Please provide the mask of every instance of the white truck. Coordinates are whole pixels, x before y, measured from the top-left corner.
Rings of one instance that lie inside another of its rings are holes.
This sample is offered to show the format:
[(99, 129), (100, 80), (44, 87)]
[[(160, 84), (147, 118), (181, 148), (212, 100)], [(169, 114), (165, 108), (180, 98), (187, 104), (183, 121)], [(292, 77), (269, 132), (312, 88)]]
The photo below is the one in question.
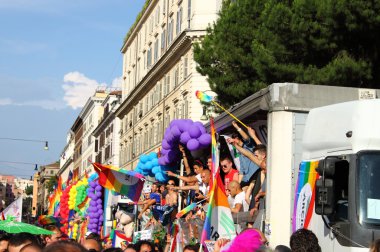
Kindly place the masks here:
[[(280, 244), (288, 245), (292, 231), (293, 215), (299, 166), (303, 161), (319, 161), (317, 169), (320, 177), (315, 186), (315, 205), (307, 228), (311, 230), (317, 235), (322, 251), (366, 251), (373, 240), (380, 237), (380, 185), (376, 185), (380, 178), (380, 100), (376, 100), (380, 94), (380, 90), (298, 84), (292, 83), (275, 83), (245, 99), (232, 107), (230, 111), (246, 124), (254, 126), (256, 122), (260, 122), (260, 126), (256, 127), (256, 131), (267, 145), (267, 191), (266, 200), (265, 231), (272, 247)], [(220, 134), (228, 134), (232, 132), (231, 123), (233, 119), (224, 113), (215, 118), (215, 127)]]

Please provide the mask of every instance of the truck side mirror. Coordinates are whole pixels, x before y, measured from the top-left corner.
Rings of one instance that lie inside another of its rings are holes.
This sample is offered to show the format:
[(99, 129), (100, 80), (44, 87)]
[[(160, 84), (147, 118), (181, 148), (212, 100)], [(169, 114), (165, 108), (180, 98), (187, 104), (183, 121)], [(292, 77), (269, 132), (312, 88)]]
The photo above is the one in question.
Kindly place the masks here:
[(335, 209), (336, 202), (335, 195), (335, 182), (334, 178), (336, 166), (336, 164), (343, 161), (337, 157), (326, 157), (325, 159), (320, 161), (316, 170), (321, 177), (316, 181), (315, 191), (316, 189), (315, 206), (315, 213), (319, 215), (330, 215), (334, 213)]

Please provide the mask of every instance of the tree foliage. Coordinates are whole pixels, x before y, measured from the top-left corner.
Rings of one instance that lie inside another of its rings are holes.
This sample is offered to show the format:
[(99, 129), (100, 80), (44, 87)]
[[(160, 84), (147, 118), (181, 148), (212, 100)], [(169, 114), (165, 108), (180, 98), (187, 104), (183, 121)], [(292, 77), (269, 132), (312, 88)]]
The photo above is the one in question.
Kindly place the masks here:
[(262, 88), (276, 82), (291, 82), (326, 85), (376, 88), (380, 86), (380, 62), (379, 58), (380, 48), (380, 0), (367, 1), (361, 0), (297, 0), (293, 1), (277, 0), (262, 1), (258, 0), (242, 0), (230, 1), (226, 0), (223, 5), (218, 21), (209, 29), (203, 41), (194, 46), (195, 59), (198, 64), (197, 70), (203, 75), (207, 76), (211, 89), (217, 93), (220, 101), (225, 105), (232, 105)]
[(33, 186), (29, 186), (29, 184), (25, 189), (25, 194), (28, 195), (28, 196), (33, 194)]
[(49, 179), (46, 184), (47, 191), (50, 193), (52, 193), (54, 190), (57, 184), (57, 178), (58, 177), (54, 176), (50, 178)]

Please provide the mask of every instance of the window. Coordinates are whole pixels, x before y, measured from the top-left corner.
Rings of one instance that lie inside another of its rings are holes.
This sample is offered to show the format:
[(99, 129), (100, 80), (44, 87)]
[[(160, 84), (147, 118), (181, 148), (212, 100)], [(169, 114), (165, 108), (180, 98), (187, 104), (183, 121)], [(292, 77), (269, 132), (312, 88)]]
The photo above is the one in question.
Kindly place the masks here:
[(182, 8), (181, 6), (177, 12), (177, 20), (176, 29), (176, 33), (177, 37), (179, 35), (181, 31), (182, 15)]
[(174, 22), (172, 17), (171, 17), (168, 27), (168, 44), (170, 44), (172, 42), (173, 38), (173, 24), (174, 26), (173, 22)]
[(152, 49), (150, 45), (147, 53), (147, 68), (149, 69), (152, 63)]
[(165, 84), (165, 95), (168, 95), (170, 91), (170, 73), (168, 73), (166, 77)]
[(158, 4), (156, 11), (156, 25), (158, 25), (160, 20), (160, 7)]
[(193, 0), (188, 0), (188, 27), (190, 30), (190, 26), (191, 14), (191, 1)]
[(161, 35), (161, 55), (165, 52), (166, 46), (166, 31), (164, 28)]
[(148, 102), (149, 104), (148, 96), (149, 95), (145, 96), (145, 100), (144, 104), (145, 102), (144, 114), (147, 114), (149, 110), (148, 106), (149, 106)]
[(179, 67), (176, 67), (174, 74), (174, 87), (177, 87), (179, 83)]
[(160, 102), (162, 98), (162, 83), (160, 82), (158, 82), (158, 102)]
[(188, 58), (186, 57), (184, 58), (183, 67), (183, 79), (186, 79), (188, 75)]
[(187, 96), (184, 96), (183, 99), (183, 118), (189, 118), (189, 114), (188, 113), (189, 109), (188, 107), (189, 103), (187, 99)]
[(154, 63), (156, 63), (158, 58), (159, 46), (158, 48), (159, 42), (158, 38), (157, 37), (154, 45)]

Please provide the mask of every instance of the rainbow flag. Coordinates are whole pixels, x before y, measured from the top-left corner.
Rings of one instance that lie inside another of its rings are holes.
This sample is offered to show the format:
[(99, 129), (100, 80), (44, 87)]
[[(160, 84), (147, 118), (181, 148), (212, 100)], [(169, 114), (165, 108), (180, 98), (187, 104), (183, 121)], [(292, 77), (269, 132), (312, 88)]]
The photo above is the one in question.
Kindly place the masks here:
[(292, 228), (293, 232), (301, 228), (308, 228), (313, 212), (315, 197), (315, 187), (316, 181), (319, 177), (319, 175), (315, 170), (318, 166), (319, 161), (303, 161), (300, 165), (298, 179), (295, 192), (294, 210), (293, 213)]
[(136, 202), (139, 200), (144, 184), (145, 180), (144, 176), (136, 172), (123, 169), (111, 166), (99, 164), (100, 163), (93, 163), (95, 170), (99, 176), (99, 184), (107, 189), (115, 191), (121, 194), (126, 196), (133, 201)]
[(232, 216), (224, 186), (218, 171), (215, 178), (213, 183), (213, 187), (211, 191), (209, 204), (203, 229), (202, 233), (201, 242), (202, 245), (205, 240), (213, 240), (215, 241), (220, 238), (227, 238), (231, 240), (236, 236), (236, 232)]
[[(213, 182), (217, 173), (219, 169), (219, 152), (216, 139), (216, 132), (214, 124), (214, 120), (212, 117), (210, 120), (211, 138), (211, 151), (212, 161), (211, 170), (212, 178), (211, 183), (212, 181)], [(210, 184), (210, 188), (212, 188), (212, 183)]]
[(54, 215), (56, 216), (59, 209), (60, 199), (62, 195), (62, 179), (60, 175), (59, 177), (55, 191), (53, 193), (49, 198), (49, 204), (48, 211), (48, 215)]
[(192, 203), (189, 205), (188, 206), (177, 213), (176, 216), (177, 219), (182, 217), (184, 215), (193, 210), (197, 205), (197, 203)]

